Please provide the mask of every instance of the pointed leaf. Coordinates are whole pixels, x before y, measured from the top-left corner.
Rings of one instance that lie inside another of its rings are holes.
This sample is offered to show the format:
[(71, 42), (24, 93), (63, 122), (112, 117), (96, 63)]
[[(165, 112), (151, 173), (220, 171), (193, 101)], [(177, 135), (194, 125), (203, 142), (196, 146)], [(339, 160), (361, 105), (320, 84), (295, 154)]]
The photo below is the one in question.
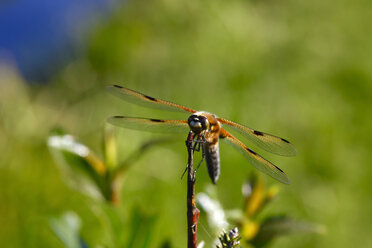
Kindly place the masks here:
[(48, 138), (48, 145), (50, 148), (52, 154), (64, 175), (68, 175), (63, 178), (70, 184), (86, 194), (97, 197), (100, 195), (107, 197), (107, 187), (105, 184), (105, 180), (106, 166), (89, 148), (82, 144), (75, 141), (71, 135), (53, 135)]
[(256, 237), (252, 240), (252, 244), (258, 247), (262, 247), (266, 245), (275, 238), (279, 236), (295, 233), (316, 233), (320, 234), (325, 232), (325, 228), (321, 225), (313, 224), (301, 221), (298, 221), (286, 216), (278, 216), (266, 219), (261, 226), (260, 230)]
[(256, 175), (257, 174), (252, 174), (250, 180), (244, 184), (242, 189), (243, 195), (245, 199), (244, 206), (244, 212), (246, 217), (249, 218), (258, 213), (258, 211), (262, 209), (261, 208), (264, 202), (265, 198), (265, 186), (261, 177)]
[(131, 248), (146, 248), (150, 246), (151, 237), (153, 234), (154, 226), (156, 222), (156, 216), (149, 216), (141, 212), (138, 208), (134, 208), (132, 215), (131, 225), (129, 237), (127, 245), (124, 247)]
[(116, 139), (114, 133), (114, 129), (112, 125), (106, 125), (105, 127), (104, 140), (104, 151), (105, 161), (107, 166), (109, 170), (113, 170), (117, 165), (117, 146)]
[(87, 246), (81, 238), (79, 233), (81, 224), (80, 222), (80, 218), (73, 212), (67, 212), (58, 218), (51, 218), (50, 221), (50, 225), (53, 231), (60, 240), (65, 246), (65, 247), (74, 248), (83, 248), (87, 247)]

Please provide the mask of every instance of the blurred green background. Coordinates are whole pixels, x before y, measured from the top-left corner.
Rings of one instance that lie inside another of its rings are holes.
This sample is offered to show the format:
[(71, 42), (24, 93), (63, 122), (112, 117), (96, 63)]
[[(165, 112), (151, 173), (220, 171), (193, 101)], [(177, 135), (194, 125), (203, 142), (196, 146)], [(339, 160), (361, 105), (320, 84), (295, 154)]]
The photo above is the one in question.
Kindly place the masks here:
[[(129, 0), (118, 5), (108, 18), (102, 21), (85, 37), (84, 51), (52, 75), (46, 84), (26, 81), (11, 62), (1, 61), (0, 73), (0, 247), (64, 247), (50, 229), (49, 219), (71, 209), (80, 216), (82, 223), (82, 236), (88, 245), (98, 244), (104, 239), (102, 232), (104, 225), (89, 198), (67, 186), (47, 147), (47, 139), (51, 130), (58, 127), (73, 135), (101, 156), (103, 135), (106, 118), (112, 115), (140, 116), (158, 118), (188, 118), (184, 115), (146, 109), (126, 103), (107, 94), (104, 87), (109, 84), (118, 84), (150, 95), (182, 104), (195, 109), (206, 110), (256, 129), (288, 139), (296, 146), (299, 155), (289, 158), (272, 155), (252, 146), (256, 151), (285, 171), (291, 180), (291, 186), (281, 185), (281, 195), (266, 211), (270, 213), (287, 213), (296, 218), (324, 225), (328, 231), (324, 234), (296, 235), (279, 238), (272, 247), (351, 247), (357, 245), (372, 247), (371, 225), (372, 153), (372, 26), (370, 22), (372, 3), (364, 0), (350, 1), (269, 1), (218, 1)], [(155, 218), (150, 247), (157, 247), (168, 239), (174, 247), (184, 247), (186, 243), (186, 180), (180, 180), (187, 158), (184, 143), (187, 134), (177, 136), (174, 142), (155, 147), (145, 154), (129, 169), (121, 196), (122, 200), (118, 210), (125, 226), (111, 232), (129, 233), (132, 208)], [(242, 205), (241, 184), (254, 169), (240, 154), (225, 144), (221, 144), (221, 174), (216, 189), (222, 205), (228, 209), (238, 208)], [(164, 135), (115, 128), (115, 135), (118, 139), (118, 159), (123, 160), (144, 141)], [(198, 172), (196, 190), (203, 191), (210, 182), (204, 165)], [(199, 240), (212, 241), (202, 220), (199, 229)], [(269, 184), (278, 184), (273, 180), (264, 176)]]

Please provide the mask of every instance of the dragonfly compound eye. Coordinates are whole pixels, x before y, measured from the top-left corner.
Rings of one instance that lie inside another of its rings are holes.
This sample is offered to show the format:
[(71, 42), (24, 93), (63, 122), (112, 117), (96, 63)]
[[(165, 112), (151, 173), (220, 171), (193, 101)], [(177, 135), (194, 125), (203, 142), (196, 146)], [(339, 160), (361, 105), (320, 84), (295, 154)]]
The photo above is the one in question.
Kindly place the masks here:
[(203, 131), (204, 130), (205, 130), (209, 129), (210, 125), (208, 120), (207, 117), (203, 116), (199, 116), (199, 119), (201, 123)]
[(188, 122), (189, 126), (194, 133), (199, 134), (204, 130), (208, 129), (209, 127), (209, 123), (206, 117), (197, 115), (192, 115), (188, 118)]

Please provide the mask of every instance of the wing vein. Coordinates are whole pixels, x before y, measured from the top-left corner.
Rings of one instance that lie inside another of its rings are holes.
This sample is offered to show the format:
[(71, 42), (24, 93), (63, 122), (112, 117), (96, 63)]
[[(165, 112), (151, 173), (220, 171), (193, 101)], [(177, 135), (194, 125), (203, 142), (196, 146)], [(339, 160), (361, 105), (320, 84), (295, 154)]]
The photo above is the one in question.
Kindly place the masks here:
[(290, 183), (288, 178), (286, 174), (279, 168), (267, 160), (262, 157), (258, 154), (250, 149), (246, 146), (240, 141), (228, 132), (227, 131), (222, 129), (221, 132), (221, 139), (225, 141), (236, 149), (252, 164), (259, 170), (279, 181), (285, 184), (289, 184)]
[(168, 110), (168, 111), (181, 112), (195, 113), (196, 111), (190, 108), (171, 102), (151, 97), (147, 95), (141, 93), (121, 86), (115, 85), (111, 85), (106, 87), (108, 92), (128, 102), (136, 104), (141, 106), (150, 108)]
[(297, 152), (294, 146), (288, 141), (282, 138), (269, 134), (255, 130), (240, 124), (221, 118), (217, 119), (223, 124), (227, 125), (223, 127), (230, 127), (241, 134), (245, 137), (250, 141), (259, 147), (267, 151), (278, 155), (287, 156), (296, 156)]

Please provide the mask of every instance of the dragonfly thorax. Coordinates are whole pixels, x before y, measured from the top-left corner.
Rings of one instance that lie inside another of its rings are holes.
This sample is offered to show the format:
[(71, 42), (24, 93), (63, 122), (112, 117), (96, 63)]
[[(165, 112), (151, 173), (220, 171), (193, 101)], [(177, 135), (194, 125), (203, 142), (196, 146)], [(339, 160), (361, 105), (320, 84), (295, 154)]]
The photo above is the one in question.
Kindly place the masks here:
[(196, 134), (200, 134), (204, 131), (208, 130), (210, 128), (210, 124), (207, 117), (202, 115), (192, 114), (188, 119), (188, 124), (191, 130)]

